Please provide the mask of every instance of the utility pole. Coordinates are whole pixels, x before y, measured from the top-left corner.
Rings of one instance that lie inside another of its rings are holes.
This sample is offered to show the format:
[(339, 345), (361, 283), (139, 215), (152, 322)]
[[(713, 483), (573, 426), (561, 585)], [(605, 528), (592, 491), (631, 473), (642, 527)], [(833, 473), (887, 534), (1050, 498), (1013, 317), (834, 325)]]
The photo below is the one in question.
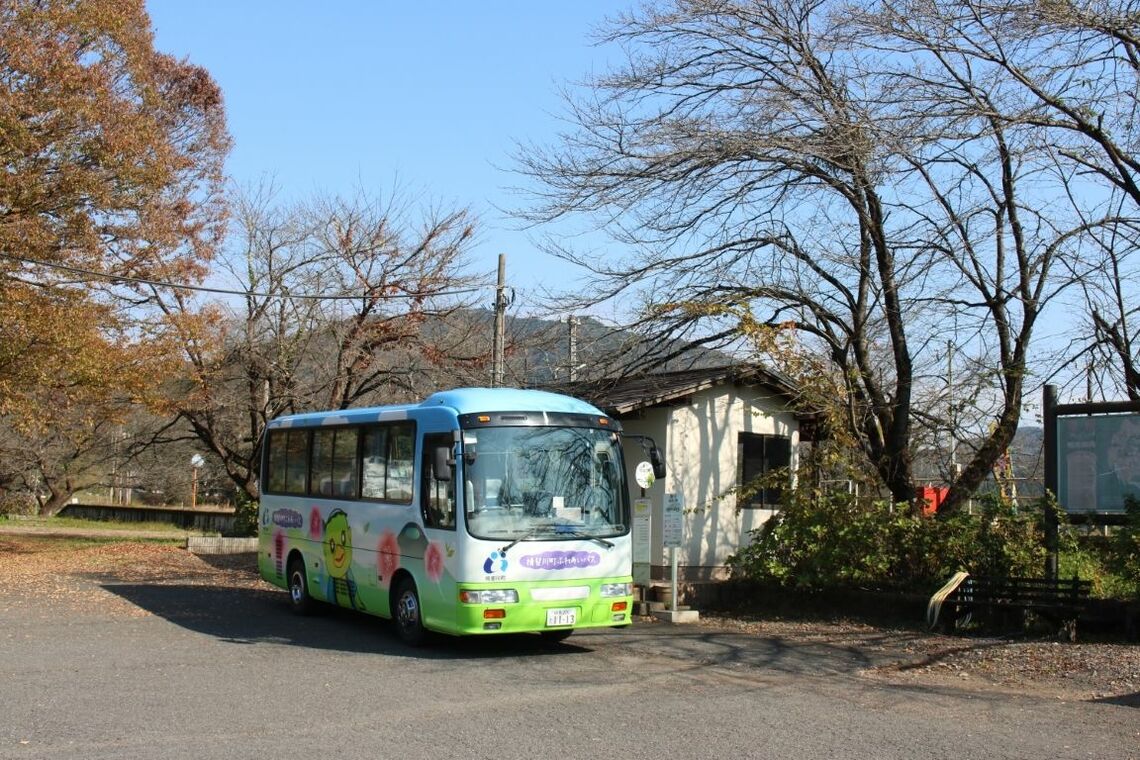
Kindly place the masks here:
[(951, 482), (956, 481), (959, 474), (956, 452), (956, 416), (954, 412), (954, 395), (953, 360), (954, 344), (953, 340), (948, 340), (947, 375), (949, 406), (949, 442), (950, 472)]
[(1059, 552), (1058, 463), (1056, 435), (1058, 398), (1057, 387), (1047, 383), (1043, 388), (1042, 404), (1043, 408), (1044, 434), (1043, 446), (1044, 458), (1044, 478), (1047, 498), (1043, 501), (1044, 507), (1044, 526), (1046, 555), (1045, 564), (1045, 578), (1055, 581), (1059, 576)]
[(568, 378), (569, 382), (575, 382), (577, 378), (578, 359), (577, 352), (577, 327), (581, 321), (574, 315), (567, 316), (568, 330)]
[(505, 313), (507, 305), (506, 292), (506, 259), (505, 254), (499, 254), (497, 283), (494, 307), (494, 335), (493, 350), (492, 387), (499, 387), (503, 385), (505, 372), (504, 365), (505, 321)]

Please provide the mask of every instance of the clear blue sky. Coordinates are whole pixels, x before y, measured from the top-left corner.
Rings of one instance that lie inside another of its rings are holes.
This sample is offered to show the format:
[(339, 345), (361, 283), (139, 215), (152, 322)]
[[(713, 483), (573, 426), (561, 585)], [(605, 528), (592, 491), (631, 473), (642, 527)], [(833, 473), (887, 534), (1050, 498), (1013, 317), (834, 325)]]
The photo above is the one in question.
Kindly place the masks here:
[(506, 253), (509, 283), (524, 293), (542, 286), (563, 287), (580, 274), (564, 263), (538, 253), (518, 225), (494, 208), (520, 204), (508, 190), (522, 179), (508, 172), (516, 141), (552, 142), (561, 126), (557, 116), (564, 112), (558, 88), (606, 65), (606, 51), (592, 45), (590, 34), (595, 25), (624, 6), (600, 0), (447, 2), (321, 2), (294, 0), (147, 0), (158, 49), (205, 66), (223, 89), (234, 147), (227, 167), (232, 178), (243, 185), (272, 174), (288, 198), (304, 198), (319, 193), (351, 193), (360, 186), (387, 193), (395, 184), (446, 205), (469, 206), (482, 219), (482, 232), (472, 258), (478, 272), (494, 273), (499, 253)]

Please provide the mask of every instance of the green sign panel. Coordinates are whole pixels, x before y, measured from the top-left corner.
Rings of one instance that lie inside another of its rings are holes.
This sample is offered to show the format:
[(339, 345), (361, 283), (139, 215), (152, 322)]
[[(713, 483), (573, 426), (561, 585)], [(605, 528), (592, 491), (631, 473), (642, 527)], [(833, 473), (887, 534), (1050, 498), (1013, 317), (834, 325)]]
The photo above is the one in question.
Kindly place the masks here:
[(1057, 418), (1058, 482), (1058, 498), (1068, 513), (1123, 513), (1126, 494), (1140, 499), (1140, 413), (1091, 416), (1066, 416)]

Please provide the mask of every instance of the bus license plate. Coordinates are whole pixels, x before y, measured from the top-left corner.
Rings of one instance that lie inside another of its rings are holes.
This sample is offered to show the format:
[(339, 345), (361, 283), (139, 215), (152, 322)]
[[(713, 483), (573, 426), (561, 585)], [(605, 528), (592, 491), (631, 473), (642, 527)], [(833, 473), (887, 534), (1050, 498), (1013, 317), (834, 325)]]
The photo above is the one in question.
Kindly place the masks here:
[(563, 626), (574, 625), (576, 622), (576, 608), (557, 608), (547, 610), (546, 623), (547, 626)]

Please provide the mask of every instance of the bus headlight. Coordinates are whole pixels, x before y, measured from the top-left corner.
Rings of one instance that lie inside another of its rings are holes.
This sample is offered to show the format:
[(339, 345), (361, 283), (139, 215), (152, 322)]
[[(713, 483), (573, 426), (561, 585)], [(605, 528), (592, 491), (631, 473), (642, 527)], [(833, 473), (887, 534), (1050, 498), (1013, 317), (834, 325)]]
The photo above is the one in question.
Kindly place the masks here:
[(605, 583), (600, 586), (600, 593), (602, 597), (609, 597), (628, 596), (632, 594), (632, 583)]
[(461, 590), (459, 593), (459, 598), (462, 603), (471, 604), (493, 604), (516, 603), (520, 600), (517, 591), (512, 589), (493, 589), (491, 590)]

